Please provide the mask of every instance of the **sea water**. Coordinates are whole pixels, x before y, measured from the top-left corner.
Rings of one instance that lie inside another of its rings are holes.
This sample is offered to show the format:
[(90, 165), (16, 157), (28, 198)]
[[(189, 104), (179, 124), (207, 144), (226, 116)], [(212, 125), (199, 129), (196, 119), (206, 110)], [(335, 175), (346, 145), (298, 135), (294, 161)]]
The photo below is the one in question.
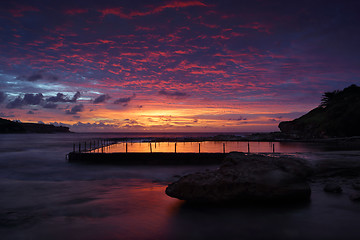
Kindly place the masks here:
[[(202, 206), (190, 206), (180, 200), (168, 197), (164, 192), (167, 184), (188, 173), (218, 168), (214, 166), (110, 166), (71, 164), (65, 160), (65, 155), (72, 150), (73, 143), (100, 138), (141, 136), (140, 135), (118, 134), (1, 134), (0, 140), (0, 239), (174, 239), (359, 239), (360, 235), (358, 220), (360, 213), (360, 205), (349, 200), (346, 194), (338, 195), (330, 195), (323, 192), (321, 185), (312, 184), (312, 197), (310, 202), (302, 205), (273, 207), (259, 206), (230, 206), (226, 207)], [(286, 153), (295, 152), (311, 161), (315, 155), (320, 162), (322, 156), (330, 157), (332, 153), (327, 154), (321, 147), (307, 144), (295, 144), (296, 148), (291, 152), (288, 147)], [(159, 135), (149, 133), (149, 137), (155, 137)], [(276, 149), (281, 149), (280, 144)]]
[(314, 150), (319, 150), (323, 147), (312, 144), (296, 142), (257, 142), (235, 141), (223, 141), (179, 142), (155, 142), (139, 141), (129, 142), (121, 141), (123, 142), (118, 142), (102, 149), (98, 148), (91, 151), (91, 152), (118, 153), (116, 152), (140, 153), (163, 152), (169, 153), (173, 152), (182, 153), (227, 153), (231, 152), (270, 153), (274, 152), (279, 153), (298, 153), (311, 152)]

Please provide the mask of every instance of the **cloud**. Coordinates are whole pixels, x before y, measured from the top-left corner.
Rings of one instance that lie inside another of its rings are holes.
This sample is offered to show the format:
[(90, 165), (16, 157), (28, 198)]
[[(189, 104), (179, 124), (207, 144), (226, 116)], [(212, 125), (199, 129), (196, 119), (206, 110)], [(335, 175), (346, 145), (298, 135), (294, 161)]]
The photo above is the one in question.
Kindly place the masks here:
[(94, 99), (93, 103), (96, 104), (104, 102), (107, 100), (111, 98), (108, 94), (103, 94), (105, 95), (100, 95), (100, 96)]
[[(244, 122), (239, 117), (247, 118), (249, 122), (266, 119), (270, 116), (253, 116), (245, 113), (282, 113), (286, 111), (304, 111), (317, 105), (322, 92), (343, 88), (358, 79), (360, 58), (356, 55), (359, 51), (359, 31), (355, 31), (360, 15), (355, 12), (357, 4), (345, 1), (324, 6), (325, 0), (313, 4), (307, 3), (280, 1), (248, 1), (215, 1), (193, 0), (143, 1), (138, 2), (106, 0), (102, 2), (91, 0), (84, 4), (66, 0), (60, 8), (54, 7), (57, 1), (32, 1), (31, 5), (40, 12), (27, 11), (16, 4), (2, 4), (1, 15), (2, 46), (7, 50), (0, 59), (1, 70), (0, 79), (0, 90), (7, 94), (7, 98), (0, 105), (0, 111), (7, 112), (6, 105), (21, 93), (21, 100), (8, 106), (25, 108), (15, 114), (21, 117), (34, 108), (41, 108), (41, 117), (50, 121), (69, 119), (77, 115), (65, 115), (65, 111), (80, 103), (85, 105), (84, 113), (77, 113), (87, 121), (91, 119), (124, 118), (133, 118), (141, 112), (146, 115), (155, 110), (176, 109), (169, 101), (175, 102), (186, 101), (182, 106), (194, 114), (209, 114), (208, 118), (199, 118), (198, 128), (220, 126), (221, 121), (230, 126), (237, 126)], [(40, 93), (44, 93), (44, 100), (41, 105), (23, 106), (23, 93)], [(109, 94), (112, 98), (96, 105), (94, 101), (103, 94)], [(116, 112), (128, 104), (135, 108), (131, 111), (122, 113)], [(75, 102), (72, 98), (78, 88), (83, 95)], [(45, 29), (45, 34), (36, 34), (30, 29)], [(133, 92), (140, 94), (136, 99), (130, 100)], [(222, 113), (233, 113), (232, 116), (217, 116)], [(13, 16), (25, 15), (20, 19), (13, 19)], [(6, 12), (6, 5), (14, 10)], [(87, 111), (94, 107), (94, 112)], [(269, 12), (269, 7), (275, 11)]]
[(34, 112), (30, 110), (26, 113), (29, 114), (34, 114)]
[(169, 1), (160, 6), (152, 7), (152, 9), (145, 11), (139, 12), (141, 11), (134, 11), (128, 12), (128, 13), (123, 11), (123, 8), (118, 7), (114, 8), (109, 8), (98, 10), (101, 12), (102, 16), (103, 17), (107, 15), (115, 15), (121, 18), (132, 19), (130, 18), (136, 17), (145, 16), (159, 13), (167, 9), (173, 9), (171, 8), (177, 9), (189, 7), (199, 6), (203, 7), (208, 6), (200, 1), (192, 0), (194, 1), (183, 1), (175, 0), (173, 1)]
[(248, 119), (245, 117), (239, 116), (241, 117), (235, 118), (230, 118), (227, 120), (234, 121), (243, 121)]
[(80, 92), (76, 92), (72, 98), (71, 99), (66, 96), (62, 93), (57, 93), (57, 95), (52, 97), (50, 97), (47, 99), (45, 100), (48, 102), (66, 102), (75, 103), (80, 96), (81, 96)]
[(6, 106), (6, 108), (11, 109), (17, 108), (21, 108), (24, 105), (22, 101), (22, 99), (20, 96), (18, 97), (14, 100), (9, 102)]
[(4, 101), (6, 98), (6, 94), (2, 92), (0, 92), (0, 103), (4, 102)]
[(71, 98), (71, 102), (76, 102), (77, 100), (81, 95), (81, 94), (78, 90), (74, 95), (72, 99)]
[[(55, 126), (62, 126), (71, 128), (72, 131), (78, 131), (85, 132), (83, 131), (94, 132), (99, 132), (110, 131), (114, 131), (114, 129), (118, 129), (122, 126), (121, 125), (114, 123), (105, 123), (101, 121), (100, 122), (90, 123), (76, 122), (78, 123), (72, 124), (68, 124), (60, 122), (51, 122), (49, 123)], [(73, 118), (77, 118), (77, 116), (73, 116)]]
[(37, 72), (30, 75), (22, 75), (17, 77), (16, 79), (32, 82), (38, 81), (40, 80), (53, 81), (57, 81), (59, 78), (56, 76), (52, 74), (47, 73), (43, 73), (41, 70), (41, 72)]
[(168, 91), (163, 89), (158, 92), (159, 95), (161, 95), (171, 98), (179, 99), (189, 97), (190, 95), (184, 92), (176, 91)]
[(124, 119), (124, 121), (125, 123), (133, 125), (134, 124), (139, 124), (138, 121), (137, 121), (133, 119)]
[(75, 8), (73, 9), (68, 9), (65, 11), (63, 12), (67, 15), (74, 15), (83, 14), (88, 12), (88, 9)]
[(49, 109), (53, 109), (57, 108), (58, 105), (54, 103), (47, 103), (43, 105), (43, 108)]
[[(60, 122), (51, 122), (49, 123), (55, 126), (61, 126), (70, 127), (72, 131), (78, 131), (82, 132), (86, 131), (95, 132), (114, 131), (114, 129), (119, 129), (121, 126), (118, 124), (105, 123), (101, 121), (101, 122), (92, 123), (88, 123), (78, 122), (74, 124), (67, 124)], [(76, 116), (72, 116), (75, 117), (76, 119)]]
[(50, 97), (45, 101), (50, 102), (66, 102), (66, 99), (64, 97), (65, 95), (61, 93), (57, 93), (57, 95), (52, 97)]
[(43, 99), (43, 95), (40, 93), (36, 94), (25, 94), (25, 95), (23, 99), (24, 104), (27, 105), (39, 105)]
[(74, 106), (74, 108), (73, 106), (71, 110), (66, 110), (65, 113), (70, 115), (74, 115), (78, 113), (79, 112), (83, 112), (84, 108), (85, 107), (81, 104), (77, 105)]
[(114, 105), (115, 104), (127, 103), (131, 101), (131, 97), (126, 97), (128, 98), (120, 98), (114, 101)]
[(127, 106), (127, 105), (130, 101), (136, 97), (136, 96), (135, 92), (131, 97), (121, 98), (118, 99), (114, 101), (114, 104), (122, 104), (123, 106)]
[(26, 105), (39, 105), (43, 100), (43, 95), (40, 93), (36, 94), (25, 94), (24, 97), (19, 96), (15, 99), (14, 100), (9, 102), (6, 106), (6, 108), (10, 109), (19, 108)]
[(8, 118), (12, 118), (16, 116), (12, 114), (7, 114), (3, 112), (0, 112), (0, 117)]
[(17, 5), (16, 8), (10, 9), (9, 11), (12, 15), (14, 17), (23, 17), (25, 12), (37, 12), (40, 10), (37, 8), (32, 6), (26, 5)]
[(27, 80), (32, 82), (35, 81), (42, 79), (43, 79), (43, 76), (40, 74), (32, 74), (34, 75), (30, 75), (27, 79)]

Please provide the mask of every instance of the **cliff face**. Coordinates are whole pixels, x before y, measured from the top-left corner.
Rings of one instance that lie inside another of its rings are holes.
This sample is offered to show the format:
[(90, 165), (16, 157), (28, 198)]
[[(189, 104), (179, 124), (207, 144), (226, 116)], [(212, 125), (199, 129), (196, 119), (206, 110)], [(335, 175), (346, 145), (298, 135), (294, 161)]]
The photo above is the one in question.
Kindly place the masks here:
[(294, 135), (305, 138), (315, 138), (338, 137), (343, 137), (360, 136), (360, 86), (352, 85), (340, 91), (328, 92), (324, 93), (320, 106), (312, 110), (306, 114), (292, 121), (281, 122), (279, 125), (281, 132)]
[(25, 123), (14, 122), (12, 121), (0, 118), (0, 133), (68, 133), (70, 132), (68, 127), (59, 127), (52, 125), (45, 124)]

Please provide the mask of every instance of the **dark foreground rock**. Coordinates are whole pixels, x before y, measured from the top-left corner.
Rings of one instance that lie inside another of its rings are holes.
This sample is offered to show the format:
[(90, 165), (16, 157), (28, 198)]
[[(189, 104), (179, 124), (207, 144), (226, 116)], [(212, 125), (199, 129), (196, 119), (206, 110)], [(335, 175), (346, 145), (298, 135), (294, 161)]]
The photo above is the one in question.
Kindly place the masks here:
[(261, 202), (275, 202), (284, 201), (288, 202), (309, 200), (311, 193), (310, 187), (305, 178), (311, 173), (311, 169), (303, 160), (289, 157), (271, 157), (259, 155), (248, 155), (241, 153), (231, 153), (218, 170), (191, 174), (184, 176), (177, 181), (169, 185), (166, 190), (166, 194), (170, 196), (191, 202), (206, 203), (213, 203), (236, 202), (248, 201), (252, 202), (256, 201)]

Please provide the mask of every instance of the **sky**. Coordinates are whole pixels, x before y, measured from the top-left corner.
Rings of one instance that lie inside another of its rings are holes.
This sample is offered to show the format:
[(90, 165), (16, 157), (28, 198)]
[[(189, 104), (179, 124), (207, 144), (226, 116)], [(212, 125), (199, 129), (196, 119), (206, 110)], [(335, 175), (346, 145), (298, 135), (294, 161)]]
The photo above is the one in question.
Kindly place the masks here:
[(114, 0), (88, 1), (0, 0), (0, 117), (25, 122), (36, 122), (67, 126), (73, 131), (106, 132), (162, 132), (256, 132), (277, 131), (279, 122), (294, 119), (318, 106), (323, 93), (360, 83), (360, 1), (303, 0), (299, 1), (265, 0), (134, 0), (130, 1)]

